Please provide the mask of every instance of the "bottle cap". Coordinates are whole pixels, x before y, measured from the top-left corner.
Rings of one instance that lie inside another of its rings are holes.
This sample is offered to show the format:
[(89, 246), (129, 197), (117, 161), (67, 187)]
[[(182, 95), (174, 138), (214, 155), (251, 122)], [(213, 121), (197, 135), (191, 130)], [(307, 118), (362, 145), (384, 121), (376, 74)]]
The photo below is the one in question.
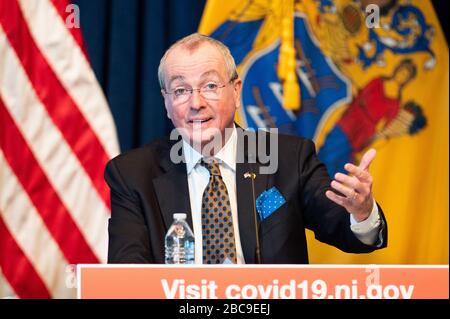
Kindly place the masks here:
[(174, 215), (173, 213), (173, 218), (176, 219), (186, 219), (187, 216), (186, 213), (175, 213)]

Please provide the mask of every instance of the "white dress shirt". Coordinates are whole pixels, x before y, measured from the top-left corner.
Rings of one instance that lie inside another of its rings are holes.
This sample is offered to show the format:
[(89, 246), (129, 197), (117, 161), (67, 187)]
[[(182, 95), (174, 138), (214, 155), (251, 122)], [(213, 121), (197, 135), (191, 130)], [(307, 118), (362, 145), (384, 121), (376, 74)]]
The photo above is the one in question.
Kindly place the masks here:
[[(192, 217), (193, 229), (195, 240), (195, 264), (203, 264), (202, 239), (202, 229), (201, 210), (203, 193), (209, 181), (209, 171), (203, 166), (200, 163), (203, 156), (183, 140), (183, 151), (185, 156)], [(232, 134), (224, 146), (214, 157), (220, 161), (219, 166), (223, 180), (227, 188), (232, 213), (233, 225), (235, 237), (235, 244), (238, 264), (245, 264), (240, 238), (239, 227), (236, 192), (236, 183), (235, 174), (236, 170), (237, 134), (235, 128)], [(376, 242), (379, 233), (380, 219), (376, 203), (370, 216), (365, 220), (359, 223), (350, 215), (351, 225), (351, 229), (359, 240), (366, 244), (372, 244)]]

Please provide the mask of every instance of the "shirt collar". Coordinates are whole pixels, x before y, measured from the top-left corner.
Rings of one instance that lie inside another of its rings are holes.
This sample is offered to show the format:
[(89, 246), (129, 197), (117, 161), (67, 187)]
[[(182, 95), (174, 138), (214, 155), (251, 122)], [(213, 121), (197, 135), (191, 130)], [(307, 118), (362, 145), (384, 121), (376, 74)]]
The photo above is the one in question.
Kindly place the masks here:
[[(236, 128), (234, 125), (232, 133), (229, 139), (224, 146), (214, 157), (216, 158), (226, 165), (235, 172), (236, 168), (236, 159), (237, 137)], [(183, 140), (183, 151), (184, 157), (186, 161), (187, 174), (189, 175), (191, 172), (204, 156), (194, 149), (190, 144)]]

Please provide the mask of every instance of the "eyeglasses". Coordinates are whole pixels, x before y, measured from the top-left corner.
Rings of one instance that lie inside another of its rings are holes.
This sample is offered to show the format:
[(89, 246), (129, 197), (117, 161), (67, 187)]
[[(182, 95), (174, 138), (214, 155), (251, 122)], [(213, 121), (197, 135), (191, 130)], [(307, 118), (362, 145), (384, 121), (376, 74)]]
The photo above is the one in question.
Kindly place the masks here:
[(221, 92), (221, 89), (225, 87), (236, 79), (234, 77), (229, 80), (226, 84), (220, 85), (213, 81), (209, 81), (204, 85), (200, 88), (193, 88), (181, 86), (174, 89), (170, 91), (164, 90), (165, 94), (172, 96), (173, 103), (180, 104), (187, 102), (192, 96), (194, 91), (198, 91), (200, 95), (204, 98), (208, 100), (219, 100)]

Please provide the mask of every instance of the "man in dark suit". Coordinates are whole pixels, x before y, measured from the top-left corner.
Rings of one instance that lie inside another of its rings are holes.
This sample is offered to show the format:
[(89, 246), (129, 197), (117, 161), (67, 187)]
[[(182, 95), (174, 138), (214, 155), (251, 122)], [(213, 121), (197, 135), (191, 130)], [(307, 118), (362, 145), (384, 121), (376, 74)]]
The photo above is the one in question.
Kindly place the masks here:
[[(383, 213), (372, 196), (372, 178), (367, 169), (375, 156), (375, 150), (369, 150), (363, 157), (359, 166), (346, 164), (349, 175), (338, 173), (333, 181), (328, 177), (325, 166), (316, 158), (314, 143), (295, 136), (248, 133), (234, 123), (235, 110), (240, 106), (241, 81), (237, 76), (235, 63), (228, 49), (218, 41), (198, 34), (194, 34), (175, 43), (162, 58), (158, 74), (168, 115), (181, 137), (177, 139), (163, 139), (115, 158), (108, 163), (104, 176), (111, 189), (112, 216), (109, 222), (108, 263), (164, 263), (164, 237), (173, 220), (173, 213), (187, 213), (187, 219), (195, 235), (195, 263), (254, 263), (258, 261), (265, 263), (308, 263), (308, 258), (305, 228), (311, 229), (318, 240), (333, 245), (346, 252), (364, 253), (387, 246), (387, 226)], [(260, 150), (264, 145), (276, 160), (277, 170), (265, 174)], [(266, 139), (255, 150), (243, 141)], [(255, 255), (256, 243), (256, 228), (259, 228), (260, 253)], [(254, 215), (257, 214), (259, 227), (255, 227)], [(267, 141), (275, 138), (274, 146)], [(174, 159), (181, 154), (181, 162)]]

